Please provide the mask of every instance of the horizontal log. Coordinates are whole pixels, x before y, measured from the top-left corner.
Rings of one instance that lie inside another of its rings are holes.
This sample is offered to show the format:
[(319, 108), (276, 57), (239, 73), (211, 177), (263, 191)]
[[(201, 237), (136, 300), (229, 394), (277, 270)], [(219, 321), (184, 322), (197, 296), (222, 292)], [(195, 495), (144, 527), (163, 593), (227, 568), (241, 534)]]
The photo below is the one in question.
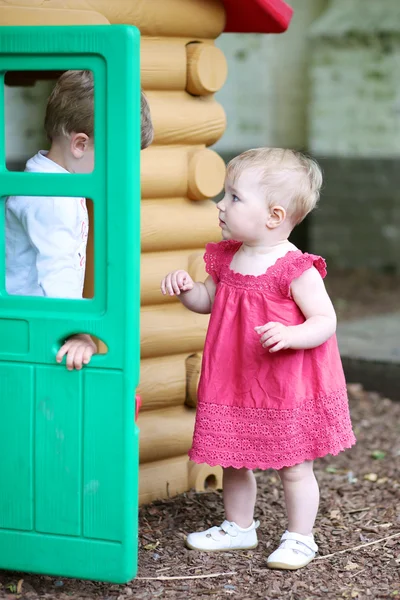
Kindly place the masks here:
[(179, 302), (175, 296), (163, 296), (160, 289), (161, 280), (170, 272), (177, 269), (182, 269), (187, 270), (188, 266), (188, 256), (192, 250), (185, 250), (181, 251), (141, 253), (141, 305), (163, 304), (166, 302)]
[(221, 233), (219, 228), (217, 211), (212, 201), (191, 201), (185, 198), (174, 198), (172, 199), (164, 199), (144, 200), (141, 204), (141, 236), (142, 252), (177, 250), (184, 248), (198, 249), (210, 241), (220, 241)]
[(161, 280), (170, 272), (177, 269), (182, 269), (187, 270), (196, 281), (204, 281), (207, 275), (204, 268), (204, 249), (195, 250), (187, 249), (188, 250), (165, 252), (142, 253), (141, 258), (141, 305), (164, 304), (167, 302), (178, 302), (177, 296), (162, 295), (160, 288)]
[[(101, 25), (110, 24), (106, 17), (98, 12), (91, 10), (85, 10), (62, 8), (45, 8), (18, 6), (0, 5), (0, 26), (39, 26), (43, 25), (50, 26), (92, 25)], [(15, 86), (22, 87), (33, 86), (39, 80), (57, 80), (63, 71), (8, 71), (5, 76), (5, 84), (8, 86)]]
[(139, 413), (138, 426), (140, 430), (140, 463), (146, 463), (158, 460), (180, 456), (187, 452), (191, 447), (195, 415), (195, 411), (183, 406), (170, 408)]
[(187, 454), (183, 456), (142, 464), (139, 471), (139, 504), (141, 505), (149, 503), (155, 500), (169, 498), (186, 491), (189, 489), (188, 475), (189, 461)]
[(179, 303), (163, 305), (147, 306), (141, 308), (141, 358), (147, 358), (184, 353), (191, 354), (202, 350), (208, 325), (209, 315), (203, 315), (192, 312)]
[(208, 146), (217, 142), (225, 130), (226, 120), (224, 109), (212, 96), (192, 96), (186, 92), (180, 91), (150, 91), (145, 94), (149, 102), (155, 134), (154, 143), (159, 144), (204, 144)]
[(205, 492), (222, 489), (222, 468), (218, 466), (214, 467), (204, 464), (200, 465), (190, 462), (186, 453), (185, 455), (172, 458), (141, 464), (139, 472), (139, 504), (142, 505), (158, 499), (164, 499), (171, 498), (190, 489), (194, 489), (197, 492)]
[[(46, 8), (55, 8), (89, 10), (97, 11), (102, 14), (113, 24), (132, 24), (139, 28), (142, 34), (146, 36), (187, 36), (195, 38), (201, 37), (215, 39), (223, 31), (225, 24), (225, 11), (221, 0), (169, 0), (153, 0), (149, 1), (127, 0), (45, 0)], [(43, 7), (43, 0), (0, 0), (0, 6)]]
[(185, 90), (194, 95), (207, 95), (217, 92), (224, 85), (227, 75), (227, 63), (223, 52), (210, 41), (203, 42), (199, 41), (187, 43), (184, 38), (158, 38), (142, 37), (141, 44), (141, 84), (144, 90)]
[(140, 384), (138, 388), (138, 392), (142, 400), (142, 404), (141, 411), (145, 411), (163, 408), (168, 408), (172, 406), (184, 405), (186, 396), (186, 364), (187, 354), (178, 354), (169, 356), (150, 358), (141, 360), (140, 367)]
[(188, 271), (193, 280), (197, 282), (204, 282), (208, 275), (206, 271), (204, 259), (205, 248), (200, 250), (194, 251), (189, 255), (188, 261), (189, 261), (188, 267)]
[(190, 153), (188, 176), (188, 187), (187, 196), (193, 200), (201, 200), (211, 198), (220, 193), (223, 188), (226, 168), (223, 159), (215, 152), (208, 149), (204, 149)]
[(188, 168), (190, 147), (179, 147), (157, 146), (152, 145), (141, 153), (141, 195), (143, 199), (186, 196), (188, 187)]
[(197, 492), (203, 492), (222, 489), (223, 472), (221, 467), (219, 466), (212, 467), (206, 464), (197, 464), (189, 461), (189, 488), (193, 489)]
[(34, 26), (47, 25), (45, 26), (72, 25), (109, 24), (108, 19), (102, 14), (93, 10), (81, 10), (79, 5), (76, 9), (60, 8), (54, 8), (48, 7), (44, 8), (28, 7), (30, 0), (26, 0), (26, 6), (9, 6), (10, 2), (0, 2), (0, 26)]
[(194, 42), (186, 45), (187, 59), (187, 80), (186, 89), (190, 94), (197, 95), (207, 95), (216, 92), (222, 88), (226, 80), (228, 71), (225, 57), (222, 50), (213, 45), (199, 42)]
[(198, 386), (200, 378), (202, 361), (202, 353), (197, 353), (192, 355), (191, 355), (186, 358), (186, 397), (185, 404), (192, 408), (197, 408), (197, 394)]
[(223, 188), (225, 173), (225, 164), (222, 158), (214, 151), (201, 147), (183, 147), (151, 146), (141, 155), (141, 191), (143, 199), (186, 196), (193, 200), (202, 200), (216, 196)]
[(141, 85), (144, 90), (185, 90), (187, 79), (187, 66), (186, 45), (184, 40), (171, 38), (141, 38)]

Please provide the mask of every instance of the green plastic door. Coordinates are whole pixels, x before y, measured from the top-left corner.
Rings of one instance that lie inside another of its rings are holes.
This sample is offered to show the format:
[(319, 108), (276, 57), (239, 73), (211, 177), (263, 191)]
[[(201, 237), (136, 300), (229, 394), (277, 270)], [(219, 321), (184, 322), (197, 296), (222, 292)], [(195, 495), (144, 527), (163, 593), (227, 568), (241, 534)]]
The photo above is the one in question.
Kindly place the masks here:
[[(140, 134), (139, 32), (128, 26), (74, 26), (68, 27), (0, 27), (0, 194), (2, 198), (0, 233), (0, 568), (124, 583), (135, 576), (137, 561), (138, 433), (134, 420), (134, 400), (139, 370), (139, 325), (140, 195), (139, 172)], [(4, 76), (7, 71), (54, 70), (87, 69), (93, 71), (95, 86), (95, 170), (89, 175), (15, 173), (6, 170), (4, 140)], [(5, 290), (4, 221), (4, 199), (10, 195), (84, 197), (92, 199), (94, 205), (95, 293), (92, 300), (70, 300), (8, 296)], [(109, 353), (93, 357), (90, 365), (79, 372), (68, 372), (64, 365), (56, 365), (55, 354), (62, 341), (77, 331), (90, 333), (105, 341)]]

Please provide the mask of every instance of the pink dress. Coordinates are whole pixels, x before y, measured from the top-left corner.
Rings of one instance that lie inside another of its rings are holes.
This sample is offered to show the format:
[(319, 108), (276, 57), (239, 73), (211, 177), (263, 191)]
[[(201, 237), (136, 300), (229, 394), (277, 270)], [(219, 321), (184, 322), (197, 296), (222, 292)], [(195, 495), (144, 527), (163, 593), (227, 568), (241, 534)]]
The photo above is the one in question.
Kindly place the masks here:
[(330, 454), (335, 455), (355, 443), (349, 413), (346, 385), (335, 335), (319, 347), (306, 350), (284, 350), (272, 354), (262, 347), (254, 327), (273, 321), (295, 326), (304, 322), (304, 316), (291, 297), (290, 283), (314, 265), (323, 278), (326, 274), (325, 261), (320, 257), (298, 251), (289, 252), (260, 276), (242, 275), (231, 270), (230, 264), (241, 243), (233, 241), (207, 244), (204, 258), (207, 272), (212, 276), (217, 288), (204, 349), (201, 378), (198, 393), (198, 403), (193, 443), (189, 455), (194, 462), (227, 467), (258, 469), (280, 469)]

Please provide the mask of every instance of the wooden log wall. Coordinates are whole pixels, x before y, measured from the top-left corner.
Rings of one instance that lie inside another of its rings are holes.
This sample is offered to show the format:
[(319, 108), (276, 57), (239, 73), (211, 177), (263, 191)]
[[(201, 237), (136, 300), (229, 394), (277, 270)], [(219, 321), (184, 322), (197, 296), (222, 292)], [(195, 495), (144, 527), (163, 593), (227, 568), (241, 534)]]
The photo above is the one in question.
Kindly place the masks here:
[[(223, 3), (219, 0), (156, 0), (44, 0), (0, 0), (0, 6), (13, 7), (37, 7), (44, 11), (48, 9), (70, 9), (84, 11), (95, 11), (101, 14), (112, 24), (132, 24), (139, 28), (143, 36), (178, 37), (200, 38), (215, 39), (223, 31), (225, 23), (225, 15)], [(47, 18), (44, 13), (42, 24), (54, 24), (46, 22)]]
[[(225, 167), (221, 158), (206, 146), (214, 144), (223, 134), (226, 123), (224, 110), (215, 100), (213, 94), (222, 87), (227, 73), (226, 62), (222, 52), (214, 44), (214, 39), (223, 31), (225, 18), (222, 0), (153, 0), (145, 2), (125, 0), (46, 0), (45, 7), (43, 0), (0, 0), (0, 23), (4, 25), (53, 25), (129, 23), (138, 27), (142, 33), (141, 72), (142, 85), (149, 101), (155, 132), (154, 145), (142, 152), (141, 169), (142, 200), (141, 317), (141, 376), (139, 390), (143, 403), (138, 422), (141, 431), (140, 454), (140, 503), (180, 493), (192, 487), (199, 491), (222, 486), (221, 468), (190, 464), (186, 453), (191, 445), (202, 352), (209, 316), (192, 313), (184, 308), (176, 298), (164, 298), (160, 292), (160, 282), (165, 273), (178, 268), (186, 269), (195, 280), (204, 280), (206, 275), (202, 256), (206, 242), (220, 239), (215, 205), (209, 200), (220, 192), (223, 186)], [(92, 256), (93, 237), (89, 243), (86, 295), (93, 294)]]
[[(159, 291), (160, 281), (165, 274), (177, 268), (186, 269), (195, 280), (203, 281), (206, 276), (203, 257), (205, 242), (220, 239), (215, 206), (210, 200), (222, 190), (225, 168), (222, 159), (213, 151), (207, 148), (219, 139), (225, 129), (225, 114), (212, 95), (223, 86), (226, 76), (226, 61), (221, 51), (214, 47), (209, 24), (197, 33), (201, 39), (188, 39), (189, 29), (180, 29), (180, 37), (144, 38), (142, 44), (142, 83), (149, 101), (155, 130), (154, 144), (142, 153), (141, 170), (142, 198), (142, 248), (141, 283), (142, 321), (141, 344), (142, 358), (140, 387), (143, 403), (139, 424), (141, 431), (141, 501), (148, 501), (193, 487), (198, 490), (222, 486), (221, 469), (202, 465), (189, 465), (185, 454), (191, 445), (202, 352), (209, 316), (189, 313), (175, 297), (164, 298)], [(208, 6), (207, 13), (218, 21), (220, 2)], [(183, 475), (185, 463), (188, 468), (186, 484)], [(153, 478), (159, 487), (154, 489)]]

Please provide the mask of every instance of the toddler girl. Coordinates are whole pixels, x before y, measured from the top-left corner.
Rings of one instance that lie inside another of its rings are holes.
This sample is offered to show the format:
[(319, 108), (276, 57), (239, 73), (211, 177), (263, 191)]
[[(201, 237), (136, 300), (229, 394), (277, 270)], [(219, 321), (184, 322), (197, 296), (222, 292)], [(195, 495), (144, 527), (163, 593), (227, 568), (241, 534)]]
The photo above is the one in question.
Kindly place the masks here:
[(349, 415), (346, 386), (336, 339), (336, 316), (323, 282), (326, 272), (325, 262), (321, 257), (301, 252), (288, 239), (292, 230), (316, 205), (322, 183), (322, 173), (314, 161), (296, 151), (268, 148), (246, 151), (228, 164), (224, 197), (217, 205), (223, 241), (207, 245), (204, 259), (208, 276), (204, 283), (194, 282), (186, 271), (179, 270), (168, 274), (161, 283), (162, 294), (177, 295), (184, 305), (195, 312), (211, 314), (204, 352), (193, 443), (189, 456), (195, 462), (222, 466), (225, 520), (220, 526), (189, 534), (186, 541), (188, 548), (208, 551), (239, 550), (257, 547), (257, 524), (254, 520), (256, 485), (253, 469), (277, 469), (283, 485), (288, 522), (279, 547), (268, 557), (267, 567), (283, 569), (297, 569), (309, 564), (317, 551), (312, 532), (319, 504), (319, 489), (313, 470), (314, 459), (339, 452), (355, 443)]

